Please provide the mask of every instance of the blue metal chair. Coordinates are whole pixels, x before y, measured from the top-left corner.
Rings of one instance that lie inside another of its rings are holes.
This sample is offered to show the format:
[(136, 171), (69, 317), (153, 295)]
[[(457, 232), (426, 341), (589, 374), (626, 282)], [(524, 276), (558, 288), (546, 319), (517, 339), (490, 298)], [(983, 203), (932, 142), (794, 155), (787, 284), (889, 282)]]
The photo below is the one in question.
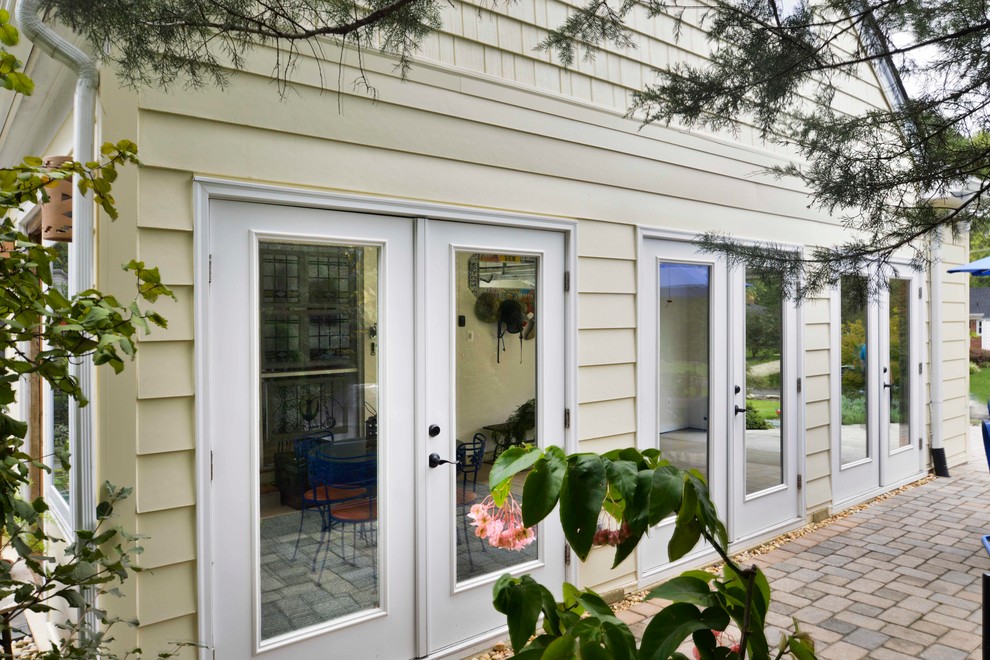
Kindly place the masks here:
[(982, 420), (981, 426), (984, 448), (988, 463), (988, 468), (990, 468), (990, 420)]
[[(461, 510), (461, 521), (460, 526), (463, 531), (469, 562), (473, 568), (473, 559), (468, 528), (467, 513), (478, 498), (476, 490), (478, 474), (482, 466), (488, 437), (479, 432), (474, 435), (471, 441), (460, 443), (456, 449), (456, 466), (459, 473), (463, 475), (462, 486), (456, 491), (455, 505)], [(470, 477), (473, 486), (468, 490), (468, 481)], [(484, 542), (481, 541), (482, 550), (486, 550)]]
[[(355, 562), (357, 550), (356, 545), (359, 531), (370, 547), (376, 547), (372, 551), (373, 574), (377, 577), (377, 542), (375, 525), (377, 521), (377, 454), (342, 457), (332, 456), (327, 448), (317, 448), (310, 459), (316, 467), (315, 479), (326, 496), (325, 503), (324, 529), (321, 535), (320, 546), (325, 542), (324, 556), (317, 582), (321, 581), (328, 557), (331, 533), (334, 527), (352, 526), (352, 550), (350, 564)], [(341, 528), (341, 557), (347, 562), (345, 531)], [(315, 559), (319, 552), (319, 544), (313, 561), (315, 570)]]

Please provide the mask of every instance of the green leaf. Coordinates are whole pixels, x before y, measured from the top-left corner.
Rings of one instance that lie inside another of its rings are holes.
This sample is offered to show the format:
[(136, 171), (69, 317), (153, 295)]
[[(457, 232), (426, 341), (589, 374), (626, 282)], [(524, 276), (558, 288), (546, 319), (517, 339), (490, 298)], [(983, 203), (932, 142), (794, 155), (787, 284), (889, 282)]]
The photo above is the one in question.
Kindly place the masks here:
[(558, 501), (567, 465), (566, 455), (560, 448), (552, 446), (547, 449), (542, 457), (536, 461), (528, 475), (524, 484), (522, 504), (523, 524), (527, 527), (533, 527), (550, 514)]
[(728, 615), (719, 608), (711, 608), (701, 611), (693, 605), (686, 603), (675, 603), (657, 613), (644, 632), (639, 657), (644, 660), (667, 660), (687, 637), (697, 630), (724, 630), (729, 621)]
[(605, 648), (603, 648), (600, 642), (596, 640), (583, 641), (580, 645), (580, 656), (581, 660), (614, 660), (614, 656), (608, 652)]
[(569, 457), (567, 470), (560, 496), (560, 519), (566, 538), (579, 558), (585, 560), (591, 548), (606, 491), (605, 470), (603, 462), (597, 454), (577, 454)]
[(490, 490), (494, 490), (506, 483), (516, 474), (531, 467), (542, 457), (543, 453), (539, 448), (531, 446), (513, 446), (501, 453), (492, 468), (489, 479)]
[(660, 598), (676, 602), (684, 602), (707, 608), (717, 605), (718, 601), (715, 595), (710, 588), (708, 582), (693, 576), (682, 575), (672, 579), (649, 592), (646, 598)]
[(535, 632), (537, 622), (541, 613), (542, 597), (538, 584), (528, 576), (522, 576), (518, 583), (509, 591), (507, 619), (511, 643), (514, 649), (522, 649), (530, 638)]
[(542, 656), (543, 660), (572, 660), (577, 656), (575, 652), (577, 648), (577, 643), (575, 639), (569, 635), (564, 635), (553, 642), (546, 648)]
[(818, 660), (814, 648), (814, 644), (809, 640), (797, 639), (790, 636), (788, 646), (789, 650), (796, 660)]
[(635, 463), (627, 461), (613, 461), (609, 460), (605, 462), (607, 480), (611, 488), (620, 494), (623, 500), (630, 503), (634, 500), (637, 486), (638, 467)]
[(687, 523), (676, 523), (674, 531), (668, 544), (668, 556), (670, 561), (675, 561), (683, 557), (696, 546), (701, 537), (701, 527), (694, 519)]
[(79, 592), (73, 589), (65, 589), (56, 594), (65, 599), (69, 606), (75, 608), (82, 608), (86, 605), (85, 601)]
[(636, 641), (634, 636), (626, 624), (620, 621), (615, 622), (609, 621), (602, 621), (602, 629), (605, 646), (611, 654), (612, 660), (632, 660), (636, 655)]
[(682, 493), (684, 489), (683, 473), (672, 466), (662, 466), (655, 469), (653, 473), (653, 479), (649, 505), (649, 526), (655, 526), (681, 506)]

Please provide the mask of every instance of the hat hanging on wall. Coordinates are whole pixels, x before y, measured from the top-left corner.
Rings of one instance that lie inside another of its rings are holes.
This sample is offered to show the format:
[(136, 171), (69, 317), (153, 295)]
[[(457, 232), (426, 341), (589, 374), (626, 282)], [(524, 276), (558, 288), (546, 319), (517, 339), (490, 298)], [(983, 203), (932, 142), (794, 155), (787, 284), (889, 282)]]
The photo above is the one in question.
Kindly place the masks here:
[(477, 318), (484, 323), (493, 323), (499, 320), (499, 311), (500, 301), (498, 295), (492, 291), (486, 291), (479, 294), (476, 300), (475, 307), (475, 313)]

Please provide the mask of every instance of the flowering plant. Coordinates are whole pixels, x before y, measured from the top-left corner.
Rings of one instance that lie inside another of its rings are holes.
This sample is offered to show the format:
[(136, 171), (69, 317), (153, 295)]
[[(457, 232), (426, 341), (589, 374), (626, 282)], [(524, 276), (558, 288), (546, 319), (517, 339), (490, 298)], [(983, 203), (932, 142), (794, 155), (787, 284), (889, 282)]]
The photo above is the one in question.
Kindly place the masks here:
[(535, 535), (532, 529), (522, 525), (522, 510), (516, 499), (510, 493), (506, 498), (501, 507), (495, 504), (494, 498), (490, 495), (481, 502), (472, 506), (468, 515), (475, 529), (476, 536), (483, 539), (487, 539), (492, 546), (511, 550), (521, 550), (535, 540)]
[[(740, 567), (727, 553), (728, 537), (724, 524), (720, 521), (703, 476), (695, 470), (681, 470), (662, 458), (658, 450), (619, 449), (602, 455), (586, 453), (568, 455), (556, 447), (540, 448), (514, 446), (501, 454), (490, 472), (491, 496), (471, 510), (478, 536), (510, 545), (558, 508), (564, 535), (576, 555), (584, 561), (594, 545), (615, 547), (614, 566), (626, 559), (648, 531), (666, 519), (674, 524), (666, 552), (672, 562), (684, 557), (703, 540), (723, 559), (722, 575), (690, 570), (652, 590), (648, 597), (671, 601), (646, 627), (639, 649), (631, 631), (596, 593), (565, 583), (562, 588), (563, 602), (529, 576), (502, 575), (493, 587), (493, 603), (496, 610), (506, 615), (510, 639), (517, 657), (528, 660), (565, 658), (687, 660), (677, 649), (690, 637), (694, 644), (694, 656), (700, 660), (736, 660), (792, 657), (801, 660), (815, 659), (814, 642), (795, 625), (795, 633), (782, 635), (773, 655), (764, 629), (770, 602), (770, 586), (758, 566)], [(522, 501), (518, 503), (508, 489), (514, 476), (526, 471)], [(740, 631), (738, 642), (725, 632), (731, 624)], [(542, 615), (542, 633), (536, 629)], [(507, 536), (506, 521), (513, 525)]]

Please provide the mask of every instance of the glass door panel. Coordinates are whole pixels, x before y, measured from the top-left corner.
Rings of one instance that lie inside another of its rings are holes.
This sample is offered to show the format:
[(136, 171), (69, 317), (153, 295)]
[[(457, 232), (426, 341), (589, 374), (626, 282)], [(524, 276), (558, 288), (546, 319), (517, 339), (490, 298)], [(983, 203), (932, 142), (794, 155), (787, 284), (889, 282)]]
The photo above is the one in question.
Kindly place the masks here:
[(869, 376), (868, 349), (870, 324), (868, 318), (868, 301), (865, 288), (867, 284), (862, 277), (842, 277), (840, 288), (840, 303), (841, 397), (840, 454), (841, 465), (845, 466), (872, 458), (870, 431), (870, 418), (869, 405), (871, 380)]
[(200, 531), (209, 535), (212, 559), (209, 619), (216, 660), (239, 660), (263, 654), (272, 660), (331, 655), (399, 660), (415, 657), (415, 562), (409, 546), (415, 535), (413, 497), (413, 444), (409, 422), (413, 417), (413, 341), (409, 326), (413, 313), (413, 222), (399, 218), (253, 203), (211, 200), (208, 232), (212, 280), (196, 284), (208, 303), (203, 355), (207, 368), (201, 391), (209, 459), (208, 523)]
[(710, 363), (711, 269), (709, 265), (659, 262), (659, 277), (658, 332), (657, 339), (658, 375), (659, 447), (663, 458), (683, 469), (696, 469), (710, 480), (710, 442), (709, 431), (711, 367)]
[[(537, 559), (537, 529), (523, 532), (514, 527), (514, 521), (496, 514), (489, 495), (488, 479), (494, 459), (507, 448), (523, 443), (537, 444), (536, 423), (539, 407), (537, 388), (538, 343), (536, 339), (539, 258), (534, 256), (456, 251), (454, 287), (457, 315), (453, 332), (455, 339), (455, 383), (457, 483), (451, 514), (457, 531), (454, 550), (458, 583), (490, 573), (502, 573), (518, 565)], [(526, 472), (515, 476), (510, 497), (519, 506)], [(473, 525), (472, 507), (481, 507), (485, 516), (495, 516), (478, 526)]]
[[(419, 463), (425, 473), (423, 580), (428, 605), (425, 609), (426, 643), (423, 655), (459, 652), (466, 640), (495, 635), (506, 619), (491, 608), (492, 585), (503, 573), (528, 574), (552, 589), (564, 580), (564, 537), (554, 514), (533, 530), (523, 530), (518, 512), (496, 511), (489, 505), (488, 480), (495, 456), (518, 442), (561, 446), (568, 432), (564, 427), (566, 380), (565, 355), (564, 234), (555, 231), (428, 220), (422, 223), (426, 246), (423, 308), (425, 327), (423, 454)], [(510, 489), (517, 504), (521, 501), (523, 474)]]
[(783, 319), (784, 299), (779, 274), (747, 270), (746, 277), (745, 355), (746, 364), (745, 479), (746, 496), (783, 484), (783, 418), (782, 357), (784, 353)]
[(260, 281), (259, 285), (261, 438), (259, 514), (260, 526), (260, 562), (261, 639), (266, 640), (381, 605), (381, 592), (378, 573), (377, 516), (378, 471), (377, 404), (378, 367), (377, 363), (379, 247), (262, 241), (259, 245)]
[(911, 445), (911, 435), (910, 431), (912, 379), (910, 335), (911, 302), (910, 293), (910, 280), (894, 279), (890, 281), (889, 296), (888, 361), (888, 372), (884, 386), (888, 389), (889, 399), (889, 450), (894, 451)]

